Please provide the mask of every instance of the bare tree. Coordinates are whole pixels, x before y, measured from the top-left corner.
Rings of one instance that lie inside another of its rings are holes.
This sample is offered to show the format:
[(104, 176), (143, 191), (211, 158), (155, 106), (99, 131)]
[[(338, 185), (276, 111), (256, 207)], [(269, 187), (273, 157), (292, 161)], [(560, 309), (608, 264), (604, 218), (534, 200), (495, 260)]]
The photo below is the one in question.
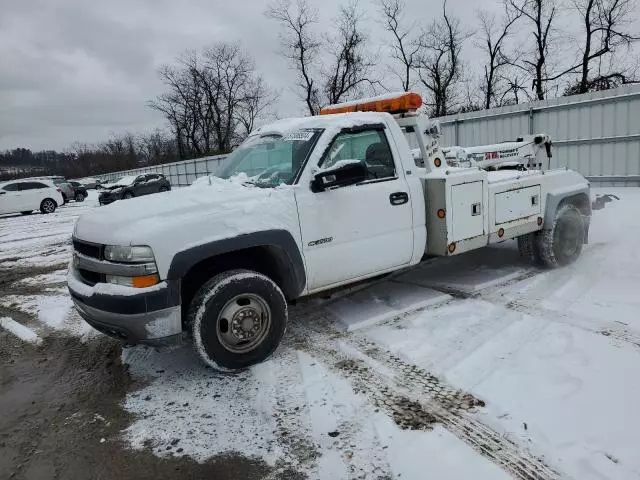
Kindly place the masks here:
[(495, 16), (490, 16), (487, 11), (480, 11), (478, 14), (481, 24), (481, 31), (482, 39), (478, 45), (486, 55), (487, 60), (484, 66), (484, 70), (480, 88), (483, 95), (483, 104), (484, 108), (488, 109), (495, 105), (497, 96), (500, 95), (498, 83), (501, 81), (501, 74), (503, 69), (513, 63), (509, 56), (505, 50), (505, 42), (509, 37), (511, 29), (516, 21), (521, 17), (520, 13), (511, 9), (505, 9), (504, 15), (499, 24)]
[(175, 141), (168, 137), (166, 133), (158, 129), (151, 132), (142, 134), (138, 136), (137, 143), (138, 156), (145, 165), (156, 165), (165, 163), (175, 161), (177, 154)]
[[(522, 63), (526, 66), (525, 69), (531, 73), (533, 78), (532, 85), (537, 99), (542, 101), (545, 97), (545, 82), (552, 80), (547, 76), (547, 69), (548, 57), (552, 40), (551, 35), (558, 11), (556, 0), (505, 0), (507, 8), (511, 8), (519, 15), (523, 16), (532, 26), (532, 31), (535, 45), (532, 54), (532, 58), (523, 58)], [(554, 79), (560, 78), (557, 75)]]
[(285, 30), (281, 33), (282, 55), (288, 59), (298, 75), (298, 87), (303, 91), (303, 97), (310, 115), (316, 115), (319, 111), (320, 106), (319, 93), (319, 87), (315, 78), (317, 71), (316, 60), (319, 55), (321, 43), (312, 31), (313, 27), (318, 21), (318, 11), (309, 6), (306, 0), (298, 0), (296, 12), (292, 13), (292, 5), (290, 0), (279, 0), (267, 9), (266, 16), (281, 23)]
[(381, 8), (384, 20), (385, 29), (393, 35), (393, 42), (391, 46), (392, 58), (401, 65), (401, 72), (393, 72), (401, 80), (403, 91), (407, 91), (412, 87), (411, 75), (418, 66), (419, 62), (419, 58), (418, 53), (420, 48), (418, 43), (411, 36), (411, 32), (414, 28), (415, 24), (411, 24), (406, 26), (402, 26), (405, 3), (401, 0), (381, 0)]
[(431, 116), (436, 117), (447, 115), (454, 107), (456, 85), (461, 80), (461, 63), (460, 54), (465, 37), (460, 26), (460, 20), (450, 16), (447, 12), (446, 0), (443, 4), (443, 18), (434, 21), (427, 30), (422, 33), (419, 42), (420, 47), (419, 66), (418, 70), (420, 81), (429, 92), (431, 97)]
[(519, 75), (518, 72), (514, 71), (516, 69), (513, 69), (505, 74), (501, 75), (501, 80), (505, 85), (505, 89), (500, 98), (499, 104), (503, 106), (508, 105), (519, 104), (521, 100), (528, 101), (534, 100), (533, 99), (527, 86), (529, 83), (523, 75)]
[(150, 107), (162, 113), (168, 121), (175, 136), (178, 147), (180, 158), (202, 155), (202, 148), (197, 136), (201, 135), (202, 107), (204, 92), (198, 79), (199, 66), (197, 56), (194, 52), (189, 52), (179, 59), (178, 66), (163, 65), (158, 72), (162, 81), (167, 86), (168, 91), (149, 103)]
[(230, 151), (240, 121), (239, 116), (248, 97), (256, 93), (249, 91), (254, 84), (254, 73), (255, 67), (253, 59), (243, 52), (238, 44), (219, 43), (205, 50), (203, 55), (205, 60), (205, 74), (203, 78), (209, 78), (209, 90), (213, 95), (208, 99), (207, 108), (211, 110), (210, 114), (213, 122), (215, 149), (220, 152), (226, 152)]
[(331, 54), (331, 60), (327, 68), (322, 74), (327, 104), (335, 104), (345, 100), (347, 96), (360, 93), (363, 86), (375, 83), (369, 76), (374, 63), (369, 57), (365, 47), (368, 39), (361, 27), (362, 16), (358, 9), (357, 2), (353, 1), (347, 5), (340, 8), (339, 16), (336, 20), (336, 34), (332, 37), (327, 35), (326, 40), (328, 49)]
[[(571, 94), (585, 93), (593, 89), (604, 89), (614, 85), (627, 82), (627, 68), (622, 61), (616, 62), (614, 66), (606, 71), (602, 71), (601, 67), (606, 56), (613, 56), (621, 47), (629, 50), (633, 43), (640, 39), (624, 29), (630, 25), (635, 5), (633, 0), (573, 0), (573, 8), (580, 16), (583, 29), (580, 62), (566, 71), (579, 70), (579, 80), (566, 91)], [(594, 73), (595, 64), (599, 69)]]
[(248, 133), (247, 128), (252, 129), (256, 119), (264, 113), (270, 104), (271, 91), (262, 79), (255, 74), (254, 60), (244, 52), (237, 43), (219, 43), (203, 50), (202, 54), (190, 52), (180, 58), (176, 66), (163, 66), (158, 73), (169, 90), (150, 103), (151, 107), (163, 113), (167, 119), (174, 134), (180, 157), (185, 158), (207, 154), (227, 152)]
[(253, 131), (257, 120), (264, 116), (275, 103), (279, 96), (269, 87), (261, 76), (259, 76), (252, 80), (247, 90), (245, 98), (241, 105), (242, 112), (238, 117), (243, 129), (242, 134), (246, 136)]

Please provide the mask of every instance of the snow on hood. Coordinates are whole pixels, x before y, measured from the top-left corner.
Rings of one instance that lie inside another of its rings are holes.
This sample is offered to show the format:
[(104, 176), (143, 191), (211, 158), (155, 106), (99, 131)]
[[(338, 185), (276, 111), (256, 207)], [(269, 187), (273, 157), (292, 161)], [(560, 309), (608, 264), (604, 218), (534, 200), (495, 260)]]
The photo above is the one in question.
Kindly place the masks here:
[(88, 241), (103, 244), (128, 245), (150, 245), (155, 253), (159, 268), (169, 266), (159, 264), (169, 261), (176, 252), (223, 238), (230, 238), (246, 233), (271, 229), (285, 229), (291, 232), (299, 232), (296, 204), (292, 187), (262, 188), (239, 183), (237, 179), (231, 180), (215, 179), (210, 186), (206, 177), (195, 186), (116, 202), (107, 206), (96, 208), (78, 219), (73, 236)]
[(120, 187), (129, 186), (133, 185), (134, 181), (136, 180), (137, 176), (133, 175), (135, 176), (126, 176), (121, 178), (115, 182), (114, 183), (106, 184), (102, 184), (103, 187), (109, 189), (109, 188)]

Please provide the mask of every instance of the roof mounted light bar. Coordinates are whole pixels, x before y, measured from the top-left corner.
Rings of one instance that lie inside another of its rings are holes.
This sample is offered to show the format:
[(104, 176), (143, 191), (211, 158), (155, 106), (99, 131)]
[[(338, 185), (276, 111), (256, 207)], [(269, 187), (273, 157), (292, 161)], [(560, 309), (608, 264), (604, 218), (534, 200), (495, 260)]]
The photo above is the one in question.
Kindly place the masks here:
[(380, 112), (385, 112), (393, 114), (405, 113), (415, 111), (421, 107), (422, 103), (422, 98), (419, 93), (411, 92), (399, 92), (359, 100), (332, 105), (325, 107), (320, 110), (320, 115), (367, 111)]

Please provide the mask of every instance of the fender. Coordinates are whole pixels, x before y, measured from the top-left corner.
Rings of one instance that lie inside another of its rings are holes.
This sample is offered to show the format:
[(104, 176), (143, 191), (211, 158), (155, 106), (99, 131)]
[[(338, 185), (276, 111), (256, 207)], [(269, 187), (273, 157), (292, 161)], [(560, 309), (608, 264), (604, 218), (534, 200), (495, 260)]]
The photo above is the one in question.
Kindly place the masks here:
[(588, 243), (590, 223), (592, 211), (589, 186), (583, 186), (581, 187), (573, 187), (548, 193), (545, 210), (544, 225), (543, 229), (547, 230), (552, 228), (556, 212), (563, 201), (570, 198), (574, 198), (578, 201), (574, 202), (581, 212), (584, 223), (584, 244)]
[(278, 229), (268, 230), (239, 235), (235, 237), (227, 238), (196, 246), (177, 253), (172, 260), (168, 272), (167, 279), (172, 280), (182, 279), (193, 266), (202, 261), (215, 256), (255, 247), (277, 247), (273, 250), (279, 253), (276, 260), (280, 267), (286, 269), (286, 285), (284, 286), (285, 294), (288, 298), (295, 298), (301, 294), (306, 284), (306, 274), (303, 259), (297, 244), (289, 231)]
[(570, 197), (580, 197), (582, 201), (578, 203), (578, 206), (584, 216), (590, 216), (591, 214), (590, 191), (588, 186), (574, 186), (567, 188), (547, 193), (544, 221), (545, 229), (549, 229), (552, 227), (556, 212), (562, 201)]

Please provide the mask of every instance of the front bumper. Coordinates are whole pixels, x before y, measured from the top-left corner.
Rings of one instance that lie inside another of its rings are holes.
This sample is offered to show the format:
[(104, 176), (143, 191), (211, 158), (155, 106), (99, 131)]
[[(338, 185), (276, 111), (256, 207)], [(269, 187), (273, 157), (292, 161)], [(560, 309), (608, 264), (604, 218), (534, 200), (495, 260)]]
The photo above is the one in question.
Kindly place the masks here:
[(112, 203), (120, 198), (117, 197), (112, 195), (100, 195), (98, 199), (100, 205), (106, 205)]
[(96, 330), (130, 344), (166, 345), (180, 343), (183, 335), (181, 316), (179, 282), (164, 282), (158, 286), (145, 289), (140, 293), (131, 293), (132, 288), (122, 287), (129, 290), (125, 296), (112, 293), (101, 293), (101, 286), (111, 286), (107, 284), (97, 284), (92, 287), (82, 282), (72, 265), (68, 274), (68, 285), (70, 294), (77, 310), (83, 319)]

